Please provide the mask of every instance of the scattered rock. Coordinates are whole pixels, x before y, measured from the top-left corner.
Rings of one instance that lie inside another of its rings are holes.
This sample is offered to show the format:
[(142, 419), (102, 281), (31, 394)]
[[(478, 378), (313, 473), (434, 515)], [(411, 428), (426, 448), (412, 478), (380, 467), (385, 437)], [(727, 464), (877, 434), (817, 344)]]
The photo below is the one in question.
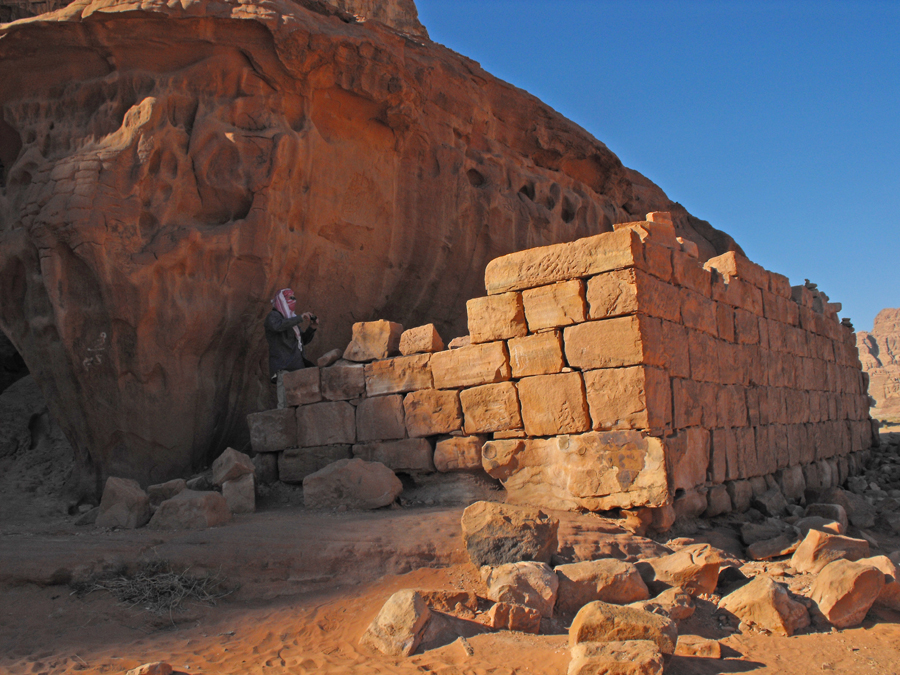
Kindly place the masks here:
[(328, 367), (332, 365), (342, 358), (343, 350), (339, 349), (334, 349), (327, 352), (317, 359), (317, 366), (320, 368)]
[(487, 624), (490, 628), (525, 632), (537, 635), (540, 631), (541, 613), (535, 609), (522, 605), (503, 602), (497, 602), (486, 613)]
[(741, 538), (744, 543), (749, 546), (757, 542), (772, 539), (781, 535), (786, 530), (786, 525), (782, 521), (772, 518), (770, 518), (761, 523), (748, 522), (741, 525)]
[(858, 625), (879, 596), (885, 585), (884, 575), (878, 568), (844, 559), (839, 559), (826, 565), (817, 575), (810, 589), (809, 596), (817, 605), (820, 611), (831, 624), (839, 628), (845, 628)]
[(655, 642), (648, 640), (626, 640), (622, 641), (596, 642), (580, 642), (572, 647), (572, 657), (566, 675), (662, 675), (664, 665), (663, 656)]
[(187, 489), (197, 491), (207, 491), (212, 489), (213, 485), (211, 481), (211, 474), (204, 473), (187, 480), (186, 485)]
[(694, 635), (680, 635), (676, 644), (675, 655), (715, 659), (722, 659), (722, 654), (721, 645), (717, 640), (709, 639)]
[(255, 473), (255, 468), (251, 459), (248, 455), (239, 452), (232, 448), (228, 448), (213, 462), (212, 469), (212, 480), (214, 485), (221, 486), (227, 481), (234, 480), (244, 475)]
[(360, 640), (360, 645), (369, 647), (389, 656), (410, 656), (419, 644), (431, 615), (430, 610), (420, 595), (415, 590), (402, 590), (392, 595), (385, 603)]
[(175, 530), (180, 529), (202, 529), (221, 525), (231, 520), (231, 512), (225, 499), (222, 495), (216, 492), (199, 492), (188, 489), (161, 503), (148, 524), (151, 529)]
[(778, 486), (768, 489), (751, 500), (751, 505), (765, 515), (772, 517), (777, 517), (783, 515), (787, 510), (788, 505)]
[(717, 585), (719, 569), (724, 556), (721, 552), (707, 544), (695, 544), (681, 549), (667, 556), (644, 561), (652, 570), (649, 581), (644, 571), (648, 567), (642, 566), (642, 576), (650, 589), (654, 591), (654, 582), (679, 587), (691, 595), (698, 595), (702, 593), (712, 593)]
[(801, 540), (798, 532), (793, 529), (774, 538), (756, 542), (748, 547), (747, 552), (750, 557), (755, 560), (768, 560), (774, 558), (791, 554), (798, 548)]
[(95, 525), (97, 517), (99, 513), (99, 506), (91, 509), (81, 514), (75, 519), (74, 524), (77, 526)]
[(148, 486), (147, 492), (151, 506), (156, 507), (163, 501), (172, 497), (187, 488), (186, 483), (183, 479), (179, 478), (160, 484)]
[(561, 613), (574, 614), (587, 603), (597, 600), (613, 604), (626, 604), (648, 599), (650, 594), (636, 567), (630, 563), (614, 559), (603, 559), (559, 566), (555, 568), (559, 581), (557, 608)]
[(569, 644), (572, 649), (579, 643), (590, 642), (606, 642), (624, 640), (652, 640), (663, 654), (674, 654), (678, 634), (677, 627), (673, 620), (666, 617), (630, 607), (626, 607), (595, 601), (584, 606), (575, 617), (569, 630)]
[(801, 538), (804, 538), (810, 530), (817, 530), (829, 534), (843, 535), (845, 531), (840, 522), (817, 516), (805, 516), (794, 523), (794, 527), (799, 531)]
[(135, 480), (115, 477), (109, 477), (105, 485), (96, 521), (98, 527), (133, 529), (141, 527), (150, 520), (150, 499)]
[(481, 501), (466, 508), (461, 519), (462, 536), (471, 561), (477, 566), (489, 565), (494, 566), (523, 561), (534, 561), (548, 563), (557, 549), (559, 521), (536, 508)]
[(172, 675), (173, 669), (169, 663), (165, 662), (154, 662), (144, 664), (133, 669), (128, 670), (125, 675)]
[(707, 497), (707, 509), (703, 515), (707, 518), (711, 518), (720, 515), (729, 513), (733, 510), (732, 501), (725, 485), (718, 485), (710, 488)]
[(527, 561), (501, 565), (495, 568), (483, 567), (482, 574), (488, 589), (488, 596), (492, 601), (526, 606), (536, 610), (544, 617), (552, 618), (558, 591), (559, 581), (555, 572), (545, 563)]
[(860, 563), (874, 567), (880, 571), (885, 575), (885, 583), (881, 592), (875, 602), (875, 604), (900, 611), (900, 576), (897, 565), (887, 556), (877, 556), (869, 558), (861, 559)]
[(725, 597), (719, 602), (718, 607), (736, 616), (744, 623), (780, 635), (790, 636), (809, 625), (809, 616), (805, 605), (791, 599), (786, 589), (766, 576), (757, 576), (750, 582)]
[(874, 526), (877, 514), (875, 508), (863, 497), (837, 487), (824, 490), (815, 501), (841, 505), (845, 510), (850, 523), (859, 528), (870, 528)]
[(808, 505), (805, 512), (805, 516), (810, 517), (814, 516), (823, 518), (830, 521), (838, 522), (842, 531), (841, 534), (846, 531), (849, 525), (849, 521), (846, 510), (841, 506), (837, 504), (831, 504), (813, 503)]
[(403, 487), (398, 477), (386, 466), (378, 462), (368, 462), (357, 458), (337, 461), (303, 479), (303, 497), (306, 508), (333, 508), (342, 506), (355, 509), (374, 509), (392, 504), (402, 491)]
[(230, 510), (234, 514), (243, 514), (255, 512), (255, 476), (251, 473), (247, 473), (235, 479), (225, 481), (222, 486), (222, 494)]
[(677, 622), (690, 618), (694, 613), (695, 609), (692, 597), (680, 588), (676, 587), (665, 590), (654, 598), (639, 602), (630, 603), (629, 607), (667, 617)]
[(810, 530), (792, 556), (790, 564), (797, 572), (817, 574), (828, 564), (839, 559), (844, 559), (855, 561), (869, 556), (869, 545), (867, 541), (838, 535), (832, 535), (816, 530)]
[(470, 346), (471, 342), (471, 338), (469, 335), (465, 335), (452, 339), (447, 345), (448, 349), (457, 349), (465, 347)]

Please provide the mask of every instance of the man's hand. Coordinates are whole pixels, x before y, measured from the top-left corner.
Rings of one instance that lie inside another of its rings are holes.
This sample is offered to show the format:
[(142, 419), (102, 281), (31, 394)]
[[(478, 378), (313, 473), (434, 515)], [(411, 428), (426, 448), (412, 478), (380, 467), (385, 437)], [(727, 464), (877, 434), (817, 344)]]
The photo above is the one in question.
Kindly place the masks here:
[(309, 323), (310, 326), (317, 328), (318, 326), (318, 320), (316, 316), (310, 312), (306, 312), (301, 315), (304, 320)]

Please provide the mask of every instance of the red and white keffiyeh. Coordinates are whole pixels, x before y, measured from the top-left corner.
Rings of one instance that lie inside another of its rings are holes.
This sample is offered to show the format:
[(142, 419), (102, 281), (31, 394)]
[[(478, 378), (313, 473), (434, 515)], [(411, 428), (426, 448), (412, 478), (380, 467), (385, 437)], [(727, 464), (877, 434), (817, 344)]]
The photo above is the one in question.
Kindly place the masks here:
[[(296, 316), (295, 310), (290, 307), (288, 298), (295, 295), (291, 288), (286, 288), (279, 291), (271, 302), (276, 310), (285, 318), (292, 318)], [(298, 326), (294, 326), (293, 330), (297, 338), (298, 344), (302, 347), (302, 340), (301, 331)]]

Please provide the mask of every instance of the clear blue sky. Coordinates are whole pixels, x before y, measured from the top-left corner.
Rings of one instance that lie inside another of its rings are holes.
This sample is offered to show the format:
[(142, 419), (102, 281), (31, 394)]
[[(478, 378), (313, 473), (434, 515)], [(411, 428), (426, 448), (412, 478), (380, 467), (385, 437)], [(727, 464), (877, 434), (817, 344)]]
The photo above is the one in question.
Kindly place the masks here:
[(808, 278), (843, 307), (842, 317), (851, 317), (857, 330), (870, 330), (875, 314), (884, 307), (900, 307), (900, 1), (662, 0), (416, 0), (420, 15), (433, 40), (479, 62), (489, 72), (537, 96), (603, 141), (628, 166), (640, 171), (691, 212), (732, 235), (753, 261), (787, 275), (795, 285)]

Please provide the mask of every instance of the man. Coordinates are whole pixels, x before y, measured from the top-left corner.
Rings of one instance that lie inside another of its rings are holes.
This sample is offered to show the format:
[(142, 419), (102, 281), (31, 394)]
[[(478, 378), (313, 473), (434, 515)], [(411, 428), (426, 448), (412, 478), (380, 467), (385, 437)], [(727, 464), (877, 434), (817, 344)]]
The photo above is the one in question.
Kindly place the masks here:
[(280, 290), (272, 301), (273, 308), (265, 320), (265, 331), (269, 352), (269, 370), (272, 381), (276, 383), (278, 409), (285, 407), (285, 396), (283, 380), (283, 373), (301, 369), (307, 366), (303, 354), (303, 346), (312, 340), (318, 325), (317, 317), (308, 311), (297, 317), (296, 312), (296, 297), (290, 288)]

